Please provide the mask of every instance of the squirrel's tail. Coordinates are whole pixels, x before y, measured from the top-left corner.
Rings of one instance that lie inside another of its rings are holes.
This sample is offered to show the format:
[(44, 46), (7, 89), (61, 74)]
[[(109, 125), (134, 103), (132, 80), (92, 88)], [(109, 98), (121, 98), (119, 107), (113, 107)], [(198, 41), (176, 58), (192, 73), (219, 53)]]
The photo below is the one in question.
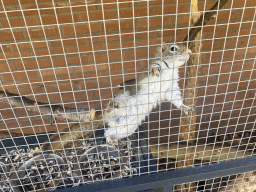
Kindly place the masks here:
[(71, 148), (76, 147), (77, 143), (82, 142), (81, 138), (82, 139), (85, 138), (85, 139), (90, 137), (92, 135), (93, 131), (99, 128), (104, 127), (104, 123), (102, 119), (102, 113), (103, 112), (100, 111), (96, 112), (94, 120), (90, 122), (80, 123), (82, 124), (77, 123), (72, 125), (70, 128), (66, 128), (60, 133), (56, 133), (50, 137), (51, 138), (40, 147), (43, 151), (47, 150), (51, 151), (51, 150)]

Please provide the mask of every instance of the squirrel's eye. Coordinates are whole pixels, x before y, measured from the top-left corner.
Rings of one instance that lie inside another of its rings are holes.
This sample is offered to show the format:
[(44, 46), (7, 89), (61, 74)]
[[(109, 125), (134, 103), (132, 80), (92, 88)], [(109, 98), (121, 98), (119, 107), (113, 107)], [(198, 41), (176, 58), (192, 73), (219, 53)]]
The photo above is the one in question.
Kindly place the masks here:
[(179, 51), (178, 50), (178, 49), (176, 45), (174, 46), (173, 46), (169, 49), (173, 52)]
[(162, 52), (164, 52), (164, 48), (162, 48)]

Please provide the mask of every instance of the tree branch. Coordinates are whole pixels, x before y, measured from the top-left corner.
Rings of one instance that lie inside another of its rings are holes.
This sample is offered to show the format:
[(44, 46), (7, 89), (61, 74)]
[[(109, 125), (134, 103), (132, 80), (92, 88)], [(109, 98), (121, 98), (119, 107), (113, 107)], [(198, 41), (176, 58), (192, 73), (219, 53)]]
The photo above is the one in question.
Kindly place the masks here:
[(89, 109), (78, 108), (74, 108), (66, 107), (58, 105), (51, 105), (47, 103), (36, 102), (29, 99), (23, 96), (7, 92), (1, 91), (0, 92), (0, 102), (3, 102), (9, 104), (13, 106), (24, 108), (25, 107), (27, 111), (32, 112), (40, 113), (46, 115), (51, 115), (55, 118), (61, 119), (64, 120), (68, 120), (77, 122), (79, 121), (84, 122), (89, 121), (94, 119), (95, 115), (95, 110), (93, 109), (92, 108), (90, 112)]
[[(197, 104), (197, 99), (195, 99), (197, 94), (197, 89), (195, 88), (197, 84), (198, 78), (194, 78), (197, 76), (200, 76), (200, 65), (197, 64), (201, 62), (201, 55), (199, 54), (201, 47), (201, 43), (198, 41), (194, 41), (189, 44), (189, 47), (193, 54), (190, 57), (190, 58), (186, 64), (186, 77), (190, 77), (185, 80), (185, 84), (184, 85), (185, 89), (183, 95), (185, 99), (184, 100), (184, 104), (188, 106), (195, 105)], [(196, 136), (196, 124), (197, 118), (196, 113), (197, 112), (193, 111), (188, 113), (190, 114), (189, 115), (185, 115), (185, 113), (182, 113), (180, 125), (180, 133), (179, 137), (180, 141), (186, 142), (189, 143), (193, 143)], [(198, 0), (192, 0), (191, 3), (191, 9), (192, 15), (191, 13), (190, 21), (191, 25), (196, 24), (200, 18), (200, 14), (198, 11)], [(195, 40), (199, 40), (201, 37), (201, 33), (199, 33), (195, 36)]]
[(198, 33), (199, 32), (201, 31), (203, 25), (204, 26), (217, 12), (217, 10), (222, 9), (222, 7), (226, 4), (228, 0), (218, 0), (214, 6), (208, 11), (210, 12), (206, 12), (203, 14), (201, 16), (196, 23), (192, 29), (191, 27), (191, 29), (188, 36), (183, 40), (185, 41), (193, 41)]

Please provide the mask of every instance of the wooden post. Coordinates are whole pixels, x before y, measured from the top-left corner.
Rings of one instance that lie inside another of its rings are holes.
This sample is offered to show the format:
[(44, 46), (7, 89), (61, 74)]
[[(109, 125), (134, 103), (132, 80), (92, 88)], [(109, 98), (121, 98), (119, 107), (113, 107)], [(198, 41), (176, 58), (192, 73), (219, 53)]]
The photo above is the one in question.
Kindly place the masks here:
[[(186, 98), (184, 102), (186, 106), (196, 105), (197, 100), (192, 98), (196, 97), (197, 93), (196, 87), (197, 83), (197, 79), (196, 77), (200, 75), (200, 55), (198, 54), (201, 47), (200, 43), (201, 33), (197, 33), (193, 42), (189, 43), (189, 47), (191, 50), (193, 54), (191, 55), (186, 67), (186, 77), (190, 77), (185, 81), (185, 85), (184, 98)], [(189, 113), (189, 115), (185, 115), (183, 112), (180, 127), (180, 137), (179, 135), (181, 142), (185, 141), (188, 143), (193, 143), (195, 137), (196, 123), (196, 114), (194, 111)], [(194, 26), (200, 18), (200, 13), (198, 13), (198, 0), (191, 0), (191, 16), (190, 20), (191, 26)]]

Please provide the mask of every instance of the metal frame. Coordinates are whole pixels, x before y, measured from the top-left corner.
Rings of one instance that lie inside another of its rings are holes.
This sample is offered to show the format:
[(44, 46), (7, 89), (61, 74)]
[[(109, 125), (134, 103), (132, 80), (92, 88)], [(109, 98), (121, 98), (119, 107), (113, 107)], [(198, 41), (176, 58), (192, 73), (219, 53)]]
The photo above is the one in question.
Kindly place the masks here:
[(219, 177), (242, 173), (256, 170), (256, 155), (255, 157), (251, 157), (223, 162), (189, 168), (177, 170), (161, 173), (154, 173), (147, 175), (125, 179), (110, 181), (101, 182), (87, 185), (80, 186), (72, 188), (61, 189), (61, 192), (67, 192), (102, 191), (112, 191), (123, 192), (140, 191), (159, 188), (163, 188), (165, 192), (169, 192), (173, 191), (173, 186), (179, 184), (209, 179)]

